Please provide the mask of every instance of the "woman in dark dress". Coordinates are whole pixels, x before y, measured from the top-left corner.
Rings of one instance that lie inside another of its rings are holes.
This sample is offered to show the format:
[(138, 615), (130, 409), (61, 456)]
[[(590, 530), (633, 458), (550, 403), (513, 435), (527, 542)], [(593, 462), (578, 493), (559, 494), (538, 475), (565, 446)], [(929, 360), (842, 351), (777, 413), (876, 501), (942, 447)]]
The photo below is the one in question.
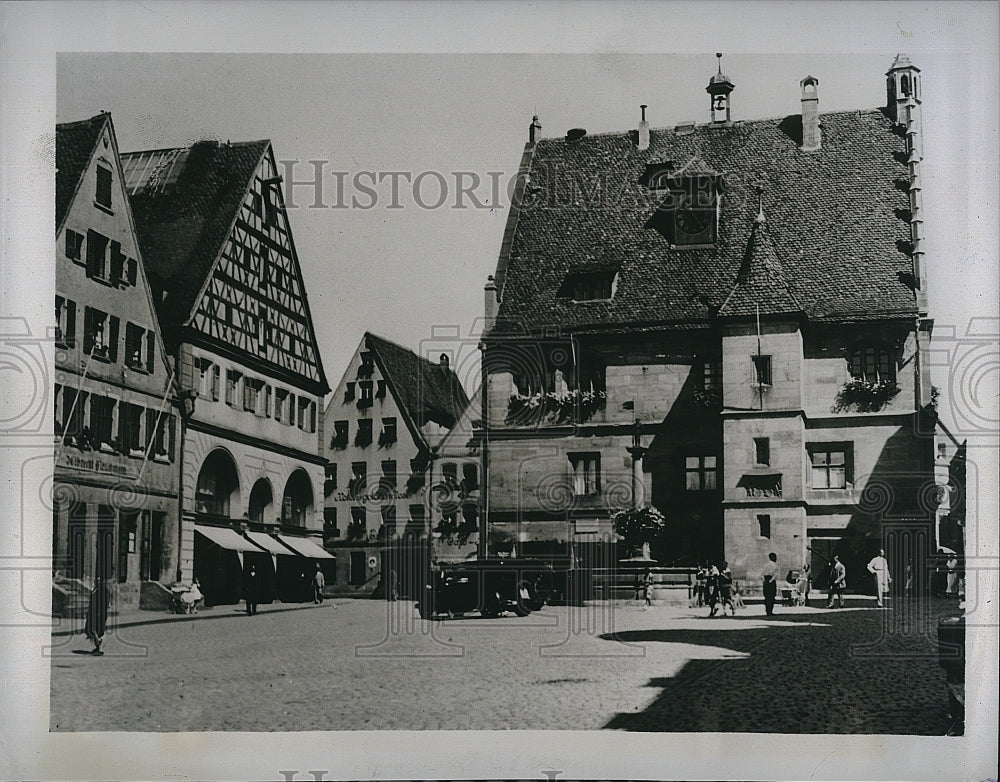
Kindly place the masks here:
[(106, 581), (103, 577), (99, 576), (95, 580), (95, 584), (89, 598), (88, 609), (84, 631), (86, 636), (94, 645), (91, 654), (100, 656), (105, 653), (101, 649), (106, 631), (108, 611), (110, 600), (110, 593)]

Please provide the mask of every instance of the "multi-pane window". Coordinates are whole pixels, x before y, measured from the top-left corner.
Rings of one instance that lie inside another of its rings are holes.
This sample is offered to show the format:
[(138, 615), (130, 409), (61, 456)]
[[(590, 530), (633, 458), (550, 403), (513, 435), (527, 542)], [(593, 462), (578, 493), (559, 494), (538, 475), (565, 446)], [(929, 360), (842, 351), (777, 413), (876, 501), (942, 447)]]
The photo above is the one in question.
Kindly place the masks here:
[(235, 370), (227, 369), (226, 374), (226, 384), (225, 401), (227, 405), (236, 406), (242, 374)]
[(93, 443), (98, 446), (111, 443), (113, 436), (113, 423), (116, 401), (110, 398), (92, 395), (90, 399), (90, 426)]
[(337, 490), (337, 463), (326, 463), (325, 468), (324, 496), (328, 498)]
[(243, 409), (257, 414), (261, 405), (261, 390), (263, 385), (263, 381), (253, 378), (245, 378), (243, 390)]
[(772, 364), (770, 355), (754, 355), (752, 357), (754, 372), (754, 384), (759, 387), (772, 385)]
[(882, 380), (894, 380), (896, 373), (895, 362), (891, 353), (883, 347), (874, 345), (870, 345), (856, 348), (852, 352), (849, 359), (849, 367), (852, 377), (871, 381)]
[(812, 484), (812, 489), (844, 489), (851, 478), (849, 461), (847, 448), (841, 444), (831, 445), (816, 444), (807, 446), (810, 455)]
[(87, 307), (85, 311), (84, 326), (84, 351), (98, 357), (111, 361), (117, 360), (117, 352), (119, 325), (119, 318), (110, 316), (102, 311)]
[(174, 415), (150, 410), (147, 411), (148, 419), (147, 425), (151, 434), (152, 446), (152, 451), (155, 457), (167, 460), (172, 460), (174, 456)]
[(568, 455), (574, 495), (579, 496), (595, 495), (600, 493), (600, 453), (572, 453)]
[(357, 433), (355, 439), (355, 446), (364, 447), (371, 444), (373, 436), (372, 419), (359, 419), (357, 422)]
[(397, 436), (397, 422), (395, 417), (387, 417), (382, 419), (382, 429), (379, 438), (379, 445), (386, 446), (396, 442)]
[(721, 386), (721, 366), (719, 360), (707, 359), (702, 359), (701, 364), (701, 389), (708, 390), (719, 389)]
[(358, 383), (360, 394), (358, 401), (358, 407), (370, 407), (373, 403), (373, 382), (370, 380), (365, 380)]
[(331, 448), (342, 449), (347, 447), (349, 438), (349, 433), (348, 429), (349, 423), (345, 420), (338, 420), (334, 422), (334, 431), (331, 440)]
[(756, 465), (770, 465), (770, 451), (769, 438), (763, 437), (753, 438), (754, 452), (754, 461)]
[(56, 334), (56, 343), (70, 347), (75, 346), (76, 314), (76, 304), (71, 300), (56, 295), (55, 300)]
[(107, 263), (106, 256), (109, 239), (93, 230), (88, 230), (87, 239), (87, 257), (86, 261), (87, 275), (92, 278), (105, 279), (107, 275)]
[(367, 483), (367, 462), (353, 462), (351, 466), (352, 474), (352, 478), (349, 487), (349, 492), (352, 497), (362, 496), (365, 492)]
[(152, 330), (148, 330), (129, 322), (126, 326), (125, 339), (125, 362), (130, 368), (145, 371), (151, 373), (153, 369), (153, 354), (155, 350), (155, 335)]
[(688, 491), (708, 491), (717, 489), (717, 457), (713, 455), (706, 455), (702, 456), (689, 456), (685, 458), (685, 486)]
[(67, 258), (71, 260), (78, 261), (82, 260), (82, 252), (84, 236), (74, 230), (67, 229), (65, 233), (65, 253)]
[(381, 462), (382, 476), (382, 484), (387, 490), (395, 492), (397, 488), (397, 464), (395, 460), (385, 460)]
[(108, 209), (112, 208), (112, 170), (102, 165), (97, 165), (96, 170), (96, 187), (95, 202), (99, 205)]
[(141, 429), (142, 407), (128, 403), (121, 403), (119, 417), (118, 437), (123, 451), (137, 451), (142, 448), (141, 437)]

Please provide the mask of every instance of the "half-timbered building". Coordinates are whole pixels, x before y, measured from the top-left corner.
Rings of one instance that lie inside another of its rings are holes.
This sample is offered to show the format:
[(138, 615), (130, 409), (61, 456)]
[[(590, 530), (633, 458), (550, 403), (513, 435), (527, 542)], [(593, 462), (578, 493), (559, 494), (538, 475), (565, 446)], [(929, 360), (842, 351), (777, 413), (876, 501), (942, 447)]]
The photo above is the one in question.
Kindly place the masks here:
[(213, 602), (236, 601), (240, 596), (241, 567), (250, 559), (278, 588), (296, 582), (313, 564), (304, 557), (293, 558), (288, 542), (317, 558), (329, 556), (321, 549), (323, 469), (321, 403), (328, 390), (272, 148), (268, 141), (237, 143), (201, 141), (189, 147), (135, 152), (123, 156), (124, 173), (165, 342), (176, 363), (184, 422), (179, 571), (182, 578), (200, 577), (206, 597)]
[(162, 343), (125, 188), (112, 116), (103, 113), (86, 120), (56, 126), (56, 248), (54, 425), (56, 434), (53, 501), (54, 610), (73, 602), (81, 589), (98, 575), (113, 581), (119, 606), (138, 605), (143, 587), (174, 578), (178, 560), (178, 449), (172, 373)]
[(634, 130), (593, 135), (578, 127), (557, 138), (542, 138), (537, 116), (530, 126), (515, 197), (488, 301), (487, 318), (497, 323), (485, 340), (488, 464), (486, 480), (490, 527), (511, 530), (522, 553), (573, 553), (578, 560), (615, 558), (612, 516), (619, 510), (650, 503), (666, 514), (668, 525), (652, 555), (663, 564), (688, 565), (727, 558), (738, 578), (757, 586), (772, 551), (784, 573), (811, 561), (819, 578), (835, 551), (856, 574), (881, 546), (919, 561), (932, 544), (927, 496), (933, 493), (932, 398), (927, 359), (932, 320), (928, 319), (923, 224), (920, 70), (901, 55), (885, 75), (887, 101), (883, 107), (819, 114), (819, 80), (809, 75), (800, 81), (799, 111), (781, 118), (744, 120), (734, 102), (735, 85), (720, 69), (708, 79), (705, 122), (652, 129), (644, 114)]

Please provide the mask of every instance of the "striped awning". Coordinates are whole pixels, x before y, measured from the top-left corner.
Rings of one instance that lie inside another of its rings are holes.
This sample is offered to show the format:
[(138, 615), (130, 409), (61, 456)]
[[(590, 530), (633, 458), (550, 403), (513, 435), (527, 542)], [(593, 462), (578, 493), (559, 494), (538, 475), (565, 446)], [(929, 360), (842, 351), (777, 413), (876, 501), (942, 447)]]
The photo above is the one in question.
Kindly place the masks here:
[(320, 546), (311, 539), (284, 535), (279, 533), (277, 537), (281, 542), (298, 553), (305, 557), (316, 559), (334, 559), (336, 558)]

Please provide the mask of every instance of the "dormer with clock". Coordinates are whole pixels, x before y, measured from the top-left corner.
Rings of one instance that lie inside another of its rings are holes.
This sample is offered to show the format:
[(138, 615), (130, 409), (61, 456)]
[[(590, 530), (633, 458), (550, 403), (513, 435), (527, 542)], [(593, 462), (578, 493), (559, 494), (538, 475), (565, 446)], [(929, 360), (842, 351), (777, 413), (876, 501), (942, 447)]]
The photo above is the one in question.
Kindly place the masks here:
[(645, 226), (655, 229), (668, 241), (673, 249), (714, 247), (718, 239), (718, 225), (722, 178), (720, 174), (710, 169), (697, 155), (677, 170), (672, 162), (651, 164), (640, 181), (652, 190), (662, 192), (665, 196)]

